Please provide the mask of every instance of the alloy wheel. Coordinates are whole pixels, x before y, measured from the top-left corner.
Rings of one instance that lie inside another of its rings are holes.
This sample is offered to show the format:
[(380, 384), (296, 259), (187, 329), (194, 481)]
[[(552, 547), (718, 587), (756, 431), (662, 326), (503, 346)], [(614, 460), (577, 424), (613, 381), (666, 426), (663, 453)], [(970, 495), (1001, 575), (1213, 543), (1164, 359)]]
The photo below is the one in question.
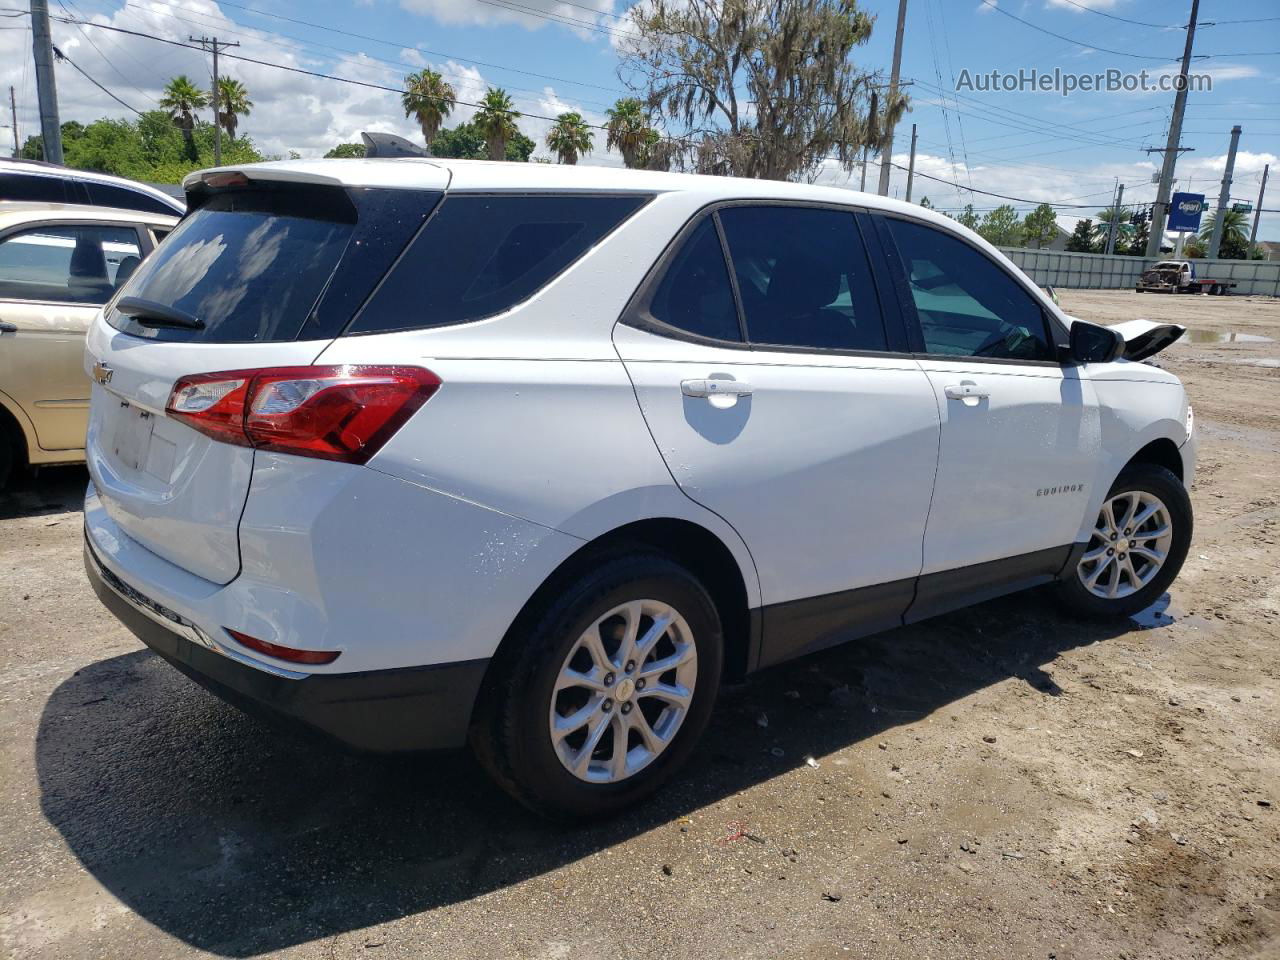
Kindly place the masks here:
[(554, 685), (549, 716), (549, 733), (557, 756), (566, 770), (582, 780), (595, 783), (611, 783), (625, 780), (651, 764), (673, 741), (690, 710), (697, 676), (697, 653), (691, 630), (681, 614), (667, 603), (645, 598), (618, 605), (601, 616), (582, 633), (565, 658)]
[(1129, 491), (1112, 496), (1103, 504), (1086, 549), (1077, 566), (1077, 573), (1084, 587), (1092, 594), (1104, 599), (1116, 599), (1129, 596), (1149, 584), (1164, 565), (1172, 545), (1173, 531), (1169, 510), (1160, 498), (1146, 491)]

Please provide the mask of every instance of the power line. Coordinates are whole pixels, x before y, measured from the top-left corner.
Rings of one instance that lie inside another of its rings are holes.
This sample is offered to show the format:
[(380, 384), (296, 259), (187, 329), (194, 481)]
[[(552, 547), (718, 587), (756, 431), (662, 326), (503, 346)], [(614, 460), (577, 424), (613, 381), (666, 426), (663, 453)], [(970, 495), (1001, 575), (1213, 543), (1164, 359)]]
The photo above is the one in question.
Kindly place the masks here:
[[(76, 25), (77, 31), (121, 80), (145, 98), (157, 103), (156, 99), (129, 80), (110, 58), (106, 55), (82, 26)], [(83, 19), (88, 19), (71, 0), (64, 3), (63, 0), (58, 0), (60, 7), (70, 15), (75, 15)]]
[(1126, 18), (1099, 10), (1073, 0), (1062, 0), (1065, 2), (1084, 11), (1115, 20), (1131, 24), (1160, 29), (1181, 29), (1181, 25), (1158, 24)]
[(982, 4), (994, 11), (1019, 22), (1032, 29), (1072, 44), (1105, 53), (1133, 58), (1168, 62), (1176, 58), (1139, 54), (1106, 48), (1082, 42), (1047, 29), (1012, 13), (997, 5), (996, 0), (981, 0)]
[(91, 83), (117, 102), (140, 117), (142, 113), (122, 99), (96, 80), (76, 64), (57, 47), (53, 45), (52, 49), (56, 59), (68, 63)]

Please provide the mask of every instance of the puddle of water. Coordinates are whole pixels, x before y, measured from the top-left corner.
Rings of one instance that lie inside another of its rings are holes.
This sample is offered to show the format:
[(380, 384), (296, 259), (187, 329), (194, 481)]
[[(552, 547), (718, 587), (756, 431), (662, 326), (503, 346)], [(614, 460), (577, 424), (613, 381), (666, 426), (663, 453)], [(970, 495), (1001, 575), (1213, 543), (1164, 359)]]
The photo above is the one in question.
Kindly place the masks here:
[(1198, 329), (1193, 328), (1188, 330), (1184, 340), (1195, 343), (1219, 343), (1230, 342), (1253, 343), (1268, 343), (1275, 342), (1274, 338), (1260, 335), (1229, 331)]

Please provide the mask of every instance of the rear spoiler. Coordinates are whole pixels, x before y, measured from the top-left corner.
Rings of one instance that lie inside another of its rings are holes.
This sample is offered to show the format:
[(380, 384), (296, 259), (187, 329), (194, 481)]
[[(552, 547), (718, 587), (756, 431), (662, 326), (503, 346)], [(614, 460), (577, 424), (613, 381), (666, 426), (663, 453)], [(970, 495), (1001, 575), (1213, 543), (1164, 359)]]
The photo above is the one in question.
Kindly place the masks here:
[(1121, 334), (1125, 342), (1121, 356), (1126, 360), (1139, 361), (1154, 356), (1179, 339), (1187, 331), (1184, 326), (1139, 319), (1107, 326), (1108, 328)]

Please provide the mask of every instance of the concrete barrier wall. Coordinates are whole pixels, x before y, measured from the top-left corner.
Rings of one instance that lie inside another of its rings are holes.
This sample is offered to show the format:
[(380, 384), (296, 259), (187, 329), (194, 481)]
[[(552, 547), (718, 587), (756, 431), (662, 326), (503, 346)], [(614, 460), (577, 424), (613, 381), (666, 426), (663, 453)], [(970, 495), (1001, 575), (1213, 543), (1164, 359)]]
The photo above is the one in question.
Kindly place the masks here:
[[(1000, 247), (1001, 251), (1040, 286), (1094, 289), (1133, 289), (1141, 272), (1157, 260), (1147, 258), (1045, 250), (1017, 247)], [(1230, 292), (1234, 295), (1261, 295), (1280, 296), (1280, 262), (1266, 261), (1213, 261), (1197, 260), (1196, 265), (1197, 279), (1232, 280), (1238, 285)]]

